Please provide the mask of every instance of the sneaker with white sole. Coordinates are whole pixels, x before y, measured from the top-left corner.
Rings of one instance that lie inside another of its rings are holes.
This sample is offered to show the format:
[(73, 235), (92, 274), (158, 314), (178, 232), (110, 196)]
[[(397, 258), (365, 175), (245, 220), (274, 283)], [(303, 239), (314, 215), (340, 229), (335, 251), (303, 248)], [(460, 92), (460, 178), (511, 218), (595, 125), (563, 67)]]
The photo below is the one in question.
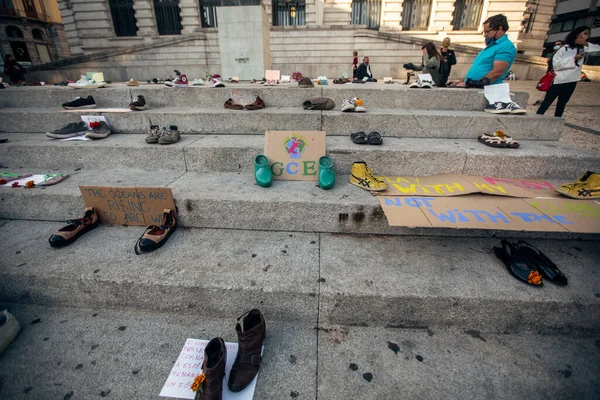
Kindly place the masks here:
[(511, 103), (505, 103), (505, 109), (509, 110), (510, 113), (513, 114), (521, 115), (526, 114), (526, 110), (520, 107), (517, 103), (513, 102), (509, 102)]
[(158, 125), (151, 125), (150, 127), (150, 131), (146, 137), (145, 139), (146, 143), (151, 144), (157, 144), (162, 133), (162, 131), (159, 127)]
[(420, 82), (420, 88), (424, 88), (429, 89), (433, 88), (433, 82), (426, 80), (424, 80)]
[(356, 98), (352, 99), (352, 100), (355, 105), (354, 112), (365, 112), (367, 111), (365, 107), (364, 108), (364, 103), (362, 99)]
[(77, 89), (81, 88), (85, 88), (89, 89), (94, 88), (101, 88), (106, 86), (106, 82), (98, 82), (91, 80), (83, 79), (81, 79), (74, 83), (69, 83), (68, 86), (69, 87)]
[(79, 136), (84, 136), (88, 132), (88, 128), (85, 122), (81, 121), (76, 123), (70, 123), (64, 126), (63, 128), (55, 130), (51, 132), (47, 132), (45, 136), (56, 139), (61, 139)]
[(92, 130), (87, 132), (85, 135), (86, 138), (95, 139), (101, 139), (105, 138), (111, 134), (111, 131), (107, 123), (103, 121), (96, 121), (89, 124)]
[(83, 109), (92, 109), (96, 108), (96, 104), (94, 98), (91, 96), (86, 97), (88, 98), (77, 97), (71, 101), (63, 103), (62, 106), (63, 108), (68, 110)]
[(420, 80), (419, 82), (418, 80), (412, 83), (407, 87), (411, 88), (420, 88), (421, 86)]
[(135, 111), (141, 111), (146, 109), (146, 102), (144, 97), (145, 96), (139, 95), (134, 98), (134, 99), (129, 105), (130, 110)]
[(342, 104), (341, 109), (342, 112), (347, 112), (354, 111), (356, 106), (353, 100), (347, 99), (345, 99)]
[(177, 143), (180, 139), (181, 138), (180, 133), (177, 126), (170, 126), (168, 130), (164, 127), (158, 140), (158, 143), (164, 145)]
[(0, 312), (0, 355), (16, 337), (21, 330), (21, 326), (17, 319), (10, 313), (6, 310)]
[(195, 79), (192, 81), (192, 85), (196, 86), (205, 85), (205, 81), (202, 79)]
[(484, 110), (486, 112), (496, 114), (510, 114), (510, 110), (506, 108), (507, 103), (498, 102), (496, 102), (492, 104), (488, 104)]

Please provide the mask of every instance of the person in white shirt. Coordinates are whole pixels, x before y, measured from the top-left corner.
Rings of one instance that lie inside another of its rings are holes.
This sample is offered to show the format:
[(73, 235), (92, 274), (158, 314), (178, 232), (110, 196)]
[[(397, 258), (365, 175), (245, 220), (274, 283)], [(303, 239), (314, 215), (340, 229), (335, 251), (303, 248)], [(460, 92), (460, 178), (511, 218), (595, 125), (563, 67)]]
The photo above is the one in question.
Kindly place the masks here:
[(575, 29), (568, 34), (565, 40), (565, 44), (556, 52), (552, 58), (552, 64), (556, 76), (541, 105), (537, 111), (537, 114), (543, 115), (558, 96), (554, 117), (562, 117), (566, 105), (574, 91), (581, 76), (584, 53), (600, 52), (600, 45), (588, 43), (590, 35), (590, 27), (583, 26)]

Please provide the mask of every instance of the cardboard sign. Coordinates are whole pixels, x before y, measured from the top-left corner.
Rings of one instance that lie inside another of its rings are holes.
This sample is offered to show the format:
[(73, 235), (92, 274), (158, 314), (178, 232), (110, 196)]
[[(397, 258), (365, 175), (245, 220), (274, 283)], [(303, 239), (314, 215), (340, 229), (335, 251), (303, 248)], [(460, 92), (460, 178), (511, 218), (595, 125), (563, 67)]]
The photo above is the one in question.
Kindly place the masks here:
[(80, 186), (80, 188), (86, 207), (94, 207), (101, 223), (112, 225), (123, 225), (146, 226), (161, 224), (164, 209), (176, 209), (170, 188), (103, 187), (99, 186)]
[(266, 70), (265, 73), (265, 79), (268, 81), (272, 80), (273, 81), (278, 81), (280, 78), (280, 70)]
[(264, 154), (266, 155), (269, 161), (274, 180), (318, 180), (318, 162), (320, 157), (325, 156), (326, 152), (326, 133), (323, 131), (266, 131), (265, 136)]
[(457, 197), (439, 197), (395, 196), (377, 197), (388, 219), (390, 226), (462, 228), (525, 231), (544, 231), (594, 233), (600, 233), (600, 205), (592, 201), (564, 199), (524, 199), (507, 197), (503, 198), (473, 194)]
[(502, 196), (525, 198), (534, 198), (541, 197), (560, 198), (560, 194), (556, 193), (552, 184), (542, 180), (530, 180), (484, 177), (453, 174), (419, 177), (405, 176), (381, 177), (390, 186), (386, 191), (373, 193), (379, 196), (397, 195), (402, 196), (421, 196), (442, 197), (457, 196), (475, 193), (481, 193)]
[[(176, 398), (195, 399), (195, 393), (190, 389), (195, 377), (201, 373), (204, 356), (204, 351), (209, 341), (207, 340), (194, 339), (188, 338), (178, 358), (175, 362), (167, 380), (160, 393), (160, 396)], [(223, 391), (222, 396), (223, 400), (252, 400), (256, 386), (258, 374), (254, 379), (245, 389), (239, 392), (231, 392), (228, 388), (228, 381), (230, 376), (230, 372), (236, 357), (238, 349), (238, 343), (225, 342), (227, 350), (227, 358), (225, 370), (225, 376), (223, 380)]]
[(255, 102), (260, 93), (256, 90), (242, 89), (232, 89), (230, 97), (233, 101), (234, 104), (246, 105)]

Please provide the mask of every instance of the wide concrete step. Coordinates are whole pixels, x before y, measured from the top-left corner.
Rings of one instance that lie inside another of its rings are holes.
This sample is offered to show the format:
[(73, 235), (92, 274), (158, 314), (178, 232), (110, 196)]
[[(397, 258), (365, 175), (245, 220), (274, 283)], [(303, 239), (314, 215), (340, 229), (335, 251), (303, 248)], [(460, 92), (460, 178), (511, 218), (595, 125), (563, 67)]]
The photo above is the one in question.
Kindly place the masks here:
[(490, 251), (499, 238), (433, 238), (339, 235), (291, 232), (273, 232), (203, 229), (178, 229), (162, 248), (150, 254), (135, 255), (133, 246), (143, 231), (142, 227), (100, 227), (84, 235), (67, 248), (52, 249), (46, 240), (63, 223), (32, 221), (4, 221), (0, 229), (0, 238), (5, 248), (0, 275), (0, 299), (10, 302), (97, 308), (122, 307), (234, 318), (248, 308), (257, 307), (274, 319), (283, 321), (368, 326), (407, 327), (454, 327), (487, 331), (523, 331), (594, 334), (600, 333), (600, 299), (596, 296), (600, 278), (597, 262), (600, 252), (597, 241), (533, 240), (561, 269), (569, 279), (569, 285), (562, 288), (548, 283), (542, 288), (529, 287), (510, 276), (503, 265)]
[[(553, 398), (581, 400), (595, 398), (600, 381), (600, 361), (596, 338), (583, 336), (485, 332), (478, 329), (440, 329), (420, 327), (397, 328), (317, 325), (278, 321), (266, 314), (267, 334), (254, 399), (277, 400), (288, 398), (302, 400), (331, 399), (496, 399), (519, 400), (525, 397), (533, 400)], [(160, 399), (159, 394), (187, 338), (209, 339), (218, 336), (235, 343), (234, 318), (209, 318), (201, 313), (190, 315), (132, 310), (91, 309), (25, 305), (4, 303), (22, 324), (23, 330), (0, 358), (3, 381), (0, 397), (9, 399), (50, 398), (54, 399), (75, 398)]]
[[(538, 178), (571, 180), (585, 170), (600, 170), (600, 152), (575, 148), (559, 142), (523, 140), (519, 149), (495, 148), (488, 147), (473, 139), (427, 139), (384, 137), (384, 145), (378, 146), (353, 144), (349, 136), (327, 136), (327, 153), (333, 160), (337, 174), (348, 174), (354, 161), (365, 160), (377, 174), (392, 176), (402, 175), (417, 176), (453, 173), (495, 176), (509, 178)], [(181, 141), (172, 145), (152, 145), (145, 143), (144, 136), (131, 134), (114, 134), (103, 140), (93, 141), (61, 141), (48, 138), (41, 134), (6, 134), (10, 141), (0, 146), (0, 159), (5, 167), (14, 168), (73, 170), (77, 168), (106, 169), (128, 168), (159, 171), (234, 172), (250, 173), (253, 169), (253, 161), (255, 156), (264, 152), (264, 136), (252, 135), (183, 135)]]
[(564, 124), (564, 119), (532, 114), (524, 115), (503, 115), (491, 114), (480, 111), (462, 111), (371, 109), (365, 113), (344, 113), (339, 110), (323, 111), (311, 111), (296, 107), (270, 107), (260, 110), (230, 110), (222, 108), (180, 108), (166, 107), (137, 112), (115, 112), (105, 113), (92, 111), (84, 113), (61, 112), (60, 108), (10, 108), (0, 109), (1, 129), (7, 132), (27, 133), (52, 131), (72, 122), (80, 121), (80, 115), (105, 115), (116, 133), (147, 133), (151, 124), (162, 126), (176, 125), (182, 134), (249, 134), (262, 135), (268, 130), (308, 131), (323, 130), (330, 135), (346, 135), (359, 131), (377, 131), (389, 137), (420, 138), (476, 138), (483, 133), (491, 133), (499, 129), (518, 140), (538, 140), (555, 141), (560, 138)]
[(63, 221), (69, 218), (79, 218), (84, 206), (79, 185), (130, 187), (171, 187), (178, 210), (180, 224), (185, 227), (274, 231), (287, 231), (376, 234), (474, 237), (503, 237), (510, 235), (515, 237), (578, 238), (598, 238), (597, 234), (587, 234), (552, 232), (531, 232), (441, 228), (411, 228), (390, 226), (376, 197), (348, 183), (348, 175), (340, 175), (335, 187), (328, 191), (321, 190), (314, 181), (276, 181), (270, 189), (257, 186), (251, 173), (217, 173), (123, 170), (118, 171), (82, 169), (78, 171), (70, 171), (71, 176), (59, 184), (44, 188), (31, 189), (0, 187), (0, 218), (32, 220)]
[[(222, 108), (225, 101), (231, 97), (241, 96), (252, 101), (258, 96), (262, 98), (268, 107), (301, 107), (305, 100), (317, 97), (328, 97), (333, 99), (337, 108), (341, 107), (343, 100), (356, 97), (363, 99), (367, 109), (403, 109), (481, 111), (487, 105), (482, 90), (453, 89), (445, 88), (430, 90), (410, 89), (404, 85), (363, 84), (335, 85), (305, 89), (298, 88), (296, 84), (282, 84), (276, 87), (267, 87), (256, 84), (227, 84), (226, 88), (195, 87), (183, 88), (169, 88), (163, 85), (145, 85), (131, 88), (124, 85), (115, 85), (100, 89), (76, 89), (49, 86), (43, 87), (10, 88), (0, 96), (0, 107), (18, 107), (35, 108), (58, 107), (63, 103), (69, 101), (78, 96), (85, 97), (92, 94), (98, 107), (127, 107), (135, 96), (142, 94), (151, 108), (166, 107), (175, 107)], [(512, 99), (525, 108), (529, 97), (526, 92), (514, 92)]]

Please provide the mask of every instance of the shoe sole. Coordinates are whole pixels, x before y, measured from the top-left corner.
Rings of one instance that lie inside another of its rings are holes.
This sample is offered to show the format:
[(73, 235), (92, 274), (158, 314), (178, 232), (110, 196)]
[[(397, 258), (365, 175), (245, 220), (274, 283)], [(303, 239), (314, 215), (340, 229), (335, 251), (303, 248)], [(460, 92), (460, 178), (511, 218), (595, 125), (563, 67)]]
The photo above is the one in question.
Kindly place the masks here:
[(81, 136), (86, 136), (84, 135), (88, 133), (87, 129), (86, 131), (79, 132), (68, 134), (58, 134), (50, 132), (47, 132), (45, 136), (56, 139), (61, 139), (74, 137)]
[(496, 114), (509, 114), (512, 113), (508, 110), (493, 110), (485, 109), (484, 111), (489, 113)]
[(526, 110), (519, 110), (517, 111), (512, 111), (509, 113), (516, 115), (522, 115), (527, 113)]
[(85, 134), (86, 139), (87, 138), (94, 139), (101, 139), (105, 138), (111, 134), (111, 131), (109, 130), (105, 133), (101, 133), (103, 134), (89, 132)]
[(559, 190), (559, 188), (555, 188), (554, 191), (560, 194), (573, 199), (584, 200), (594, 199), (598, 199), (600, 198), (600, 194), (593, 196), (576, 196)]
[(388, 189), (388, 187), (384, 188), (376, 188), (378, 189), (373, 188), (369, 188), (354, 182), (350, 181), (349, 180), (350, 184), (351, 184), (364, 190), (366, 190), (372, 192), (377, 192), (384, 191)]
[(89, 109), (94, 109), (96, 108), (96, 104), (92, 104), (94, 105), (87, 105), (75, 107), (76, 106), (61, 106), (65, 109), (70, 110)]
[(135, 111), (142, 111), (146, 109), (146, 108), (145, 104), (144, 106), (136, 106), (130, 105), (129, 108), (130, 110)]
[(351, 111), (355, 110), (355, 109), (354, 105), (353, 107), (342, 107), (341, 110), (343, 112)]
[(178, 140), (179, 141), (169, 142), (161, 142), (160, 140), (156, 143), (163, 145), (167, 145), (174, 144), (180, 141)]

